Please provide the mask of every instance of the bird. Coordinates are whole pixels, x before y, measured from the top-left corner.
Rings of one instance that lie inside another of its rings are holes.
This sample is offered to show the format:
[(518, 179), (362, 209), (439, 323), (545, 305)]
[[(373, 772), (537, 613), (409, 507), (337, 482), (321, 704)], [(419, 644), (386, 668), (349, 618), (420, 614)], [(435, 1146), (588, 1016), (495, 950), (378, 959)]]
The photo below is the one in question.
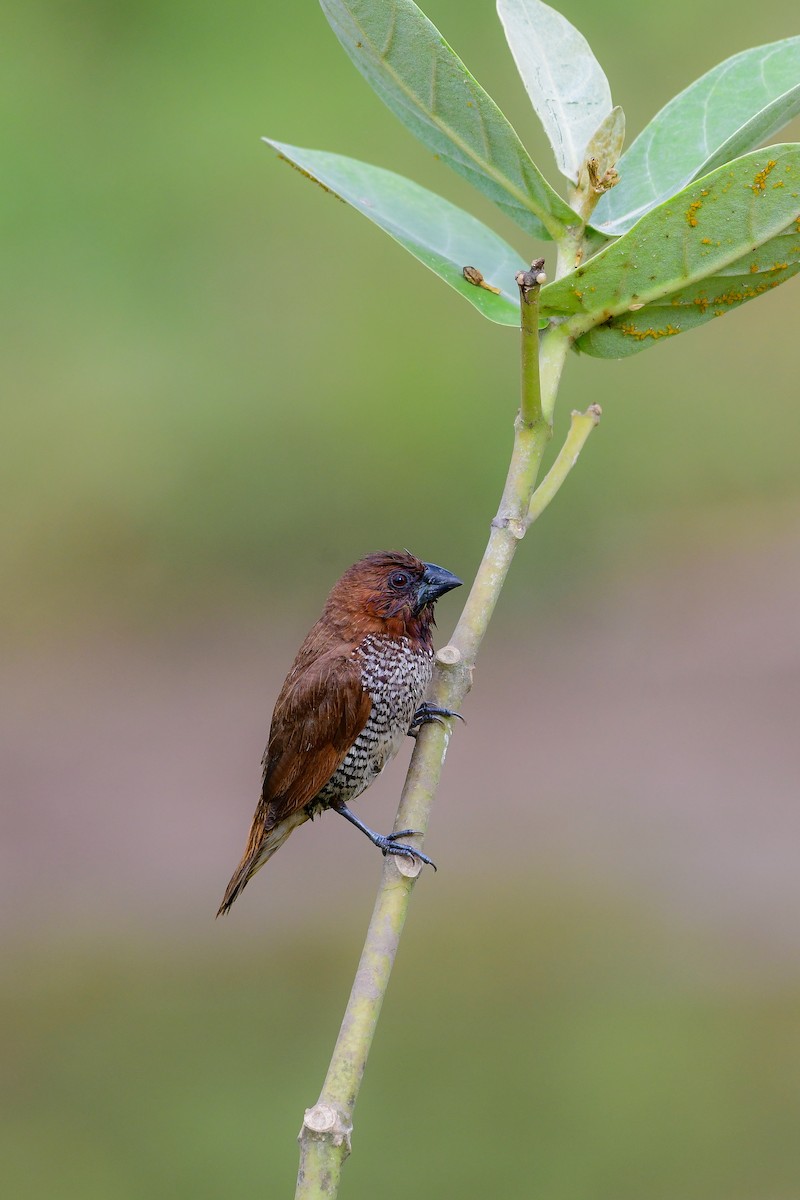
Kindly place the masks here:
[(368, 788), (399, 749), (406, 734), (415, 734), (423, 724), (461, 715), (449, 709), (421, 702), (432, 676), (434, 608), (437, 599), (463, 582), (453, 574), (406, 551), (371, 553), (348, 568), (330, 591), (321, 616), (302, 643), (276, 701), (262, 764), (262, 786), (244, 854), (227, 887), (216, 916), (227, 913), (251, 878), (274, 854), (298, 826), (328, 809), (338, 812), (386, 854), (411, 858), (435, 866), (426, 855), (401, 840), (419, 831), (403, 830), (387, 835), (376, 834), (347, 807)]

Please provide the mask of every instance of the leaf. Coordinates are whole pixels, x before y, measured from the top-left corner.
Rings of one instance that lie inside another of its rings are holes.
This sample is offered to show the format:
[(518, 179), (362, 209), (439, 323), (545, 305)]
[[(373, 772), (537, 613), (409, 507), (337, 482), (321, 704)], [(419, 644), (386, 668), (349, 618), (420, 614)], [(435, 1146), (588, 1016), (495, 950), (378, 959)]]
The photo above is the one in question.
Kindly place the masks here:
[[(523, 258), (496, 234), (471, 215), (430, 191), (395, 173), (338, 154), (304, 149), (264, 138), (266, 142), (307, 177), (360, 211), (464, 297), (487, 318), (501, 324), (519, 326), (519, 303), (515, 274), (524, 264)], [(462, 274), (465, 266), (478, 268), (488, 284), (500, 288), (500, 295), (468, 282)], [(385, 289), (389, 284), (378, 281), (375, 289)]]
[(586, 159), (594, 158), (597, 162), (598, 174), (602, 177), (616, 164), (620, 156), (624, 142), (626, 124), (624, 110), (619, 106), (615, 106), (602, 121), (591, 137), (586, 147)]
[(575, 184), (585, 159), (588, 142), (612, 108), (611, 92), (607, 79), (584, 36), (559, 12), (538, 0), (497, 0), (497, 9), (510, 48), (528, 95), (552, 146), (559, 170)]
[(699, 324), (767, 291), (795, 273), (800, 252), (800, 144), (786, 144), (755, 151), (697, 181), (641, 219), (634, 228), (570, 274), (542, 289), (539, 308), (543, 315), (563, 318), (564, 332), (577, 339), (576, 348), (603, 357), (619, 357)]
[(527, 233), (536, 238), (558, 237), (564, 226), (576, 223), (580, 219), (546, 182), (504, 115), (412, 0), (321, 0), (322, 9), (348, 55), (376, 92), (408, 128), (454, 170), (480, 190)]
[(782, 128), (800, 109), (800, 35), (742, 52), (722, 62), (674, 98), (655, 116), (617, 163), (621, 182), (598, 202), (591, 223), (604, 234), (620, 234), (628, 231), (645, 212), (713, 169), (753, 149)]
[(800, 236), (793, 223), (789, 232), (777, 236), (729, 267), (664, 299), (648, 304), (642, 309), (616, 318), (591, 330), (575, 342), (575, 348), (594, 357), (619, 358), (630, 356), (665, 338), (691, 329), (767, 292), (800, 272)]
[(769, 104), (736, 131), (716, 152), (711, 155), (696, 173), (696, 178), (706, 174), (717, 167), (732, 160), (772, 136), (786, 125), (800, 112), (800, 82)]

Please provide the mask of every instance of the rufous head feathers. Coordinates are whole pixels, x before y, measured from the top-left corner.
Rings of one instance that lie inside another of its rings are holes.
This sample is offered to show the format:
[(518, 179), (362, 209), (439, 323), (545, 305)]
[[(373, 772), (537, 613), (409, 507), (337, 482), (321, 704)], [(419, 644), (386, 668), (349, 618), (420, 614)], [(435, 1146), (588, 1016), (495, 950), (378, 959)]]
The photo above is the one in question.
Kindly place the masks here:
[(326, 604), (326, 614), (335, 617), (341, 613), (375, 626), (374, 632), (383, 631), (391, 635), (427, 636), (433, 620), (433, 605), (440, 596), (461, 584), (461, 580), (448, 571), (434, 564), (424, 562), (408, 552), (378, 552), (361, 559), (348, 569), (332, 589)]

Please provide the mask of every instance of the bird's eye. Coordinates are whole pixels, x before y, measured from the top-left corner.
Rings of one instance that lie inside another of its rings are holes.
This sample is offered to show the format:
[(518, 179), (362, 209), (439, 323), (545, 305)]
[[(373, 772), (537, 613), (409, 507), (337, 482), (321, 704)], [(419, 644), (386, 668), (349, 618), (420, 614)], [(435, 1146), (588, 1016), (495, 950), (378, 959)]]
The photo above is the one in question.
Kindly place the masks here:
[(409, 575), (405, 572), (397, 571), (390, 576), (389, 582), (391, 587), (397, 590), (401, 590), (407, 587), (410, 581)]

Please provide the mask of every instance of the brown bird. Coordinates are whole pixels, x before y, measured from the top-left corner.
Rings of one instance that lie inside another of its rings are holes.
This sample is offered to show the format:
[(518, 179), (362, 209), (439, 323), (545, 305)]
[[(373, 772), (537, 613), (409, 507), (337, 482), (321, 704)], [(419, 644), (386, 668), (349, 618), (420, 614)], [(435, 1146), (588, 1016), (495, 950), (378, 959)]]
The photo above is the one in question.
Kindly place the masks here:
[(421, 561), (409, 553), (384, 552), (370, 555), (351, 566), (331, 589), (322, 615), (302, 644), (277, 699), (264, 758), (262, 791), (242, 860), (230, 880), (217, 916), (228, 911), (254, 873), (271, 857), (297, 826), (329, 808), (343, 815), (385, 853), (414, 858), (433, 865), (428, 856), (398, 840), (416, 833), (407, 829), (383, 836), (366, 827), (346, 806), (372, 783), (398, 750), (406, 733), (414, 733), (424, 723), (459, 714), (420, 702), (432, 676), (434, 605), (439, 597), (462, 583), (457, 577), (439, 566)]

